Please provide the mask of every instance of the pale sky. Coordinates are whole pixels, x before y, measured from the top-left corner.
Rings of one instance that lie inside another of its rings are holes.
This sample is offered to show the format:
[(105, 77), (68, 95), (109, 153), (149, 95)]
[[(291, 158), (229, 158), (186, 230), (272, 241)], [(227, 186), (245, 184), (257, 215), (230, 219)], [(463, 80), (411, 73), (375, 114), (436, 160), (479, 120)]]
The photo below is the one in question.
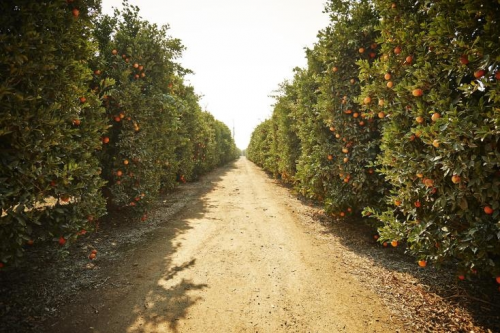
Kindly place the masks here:
[[(236, 145), (244, 150), (249, 142), (252, 131), (262, 121), (271, 116), (274, 99), (269, 98), (282, 82), (293, 77), (293, 67), (306, 67), (304, 47), (312, 47), (317, 40), (317, 32), (327, 26), (329, 22), (328, 15), (323, 13), (325, 0), (211, 0), (130, 0), (129, 3), (140, 7), (140, 16), (152, 23), (170, 26), (170, 35), (175, 38), (179, 38), (187, 49), (179, 61), (185, 67), (192, 70), (196, 73), (187, 77), (187, 83), (193, 85), (197, 94), (203, 95), (200, 105), (232, 129), (234, 124)], [(103, 12), (112, 14), (112, 7), (121, 7), (121, 0), (102, 0)]]

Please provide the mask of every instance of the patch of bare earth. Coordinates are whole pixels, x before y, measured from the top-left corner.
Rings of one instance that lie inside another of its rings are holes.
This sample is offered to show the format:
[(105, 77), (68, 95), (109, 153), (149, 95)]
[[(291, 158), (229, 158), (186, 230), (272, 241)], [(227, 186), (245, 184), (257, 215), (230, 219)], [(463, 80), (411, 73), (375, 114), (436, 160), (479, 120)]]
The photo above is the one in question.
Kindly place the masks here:
[[(106, 221), (98, 233), (89, 235), (71, 247), (68, 255), (62, 259), (43, 247), (31, 249), (26, 267), (0, 273), (0, 313), (2, 320), (0, 330), (8, 332), (352, 332), (500, 332), (500, 299), (493, 281), (458, 282), (452, 267), (439, 270), (432, 267), (422, 269), (400, 248), (382, 248), (373, 239), (373, 230), (355, 221), (334, 221), (323, 215), (320, 208), (308, 205), (248, 161), (243, 158), (234, 163), (211, 173), (198, 182), (184, 185), (158, 202), (146, 223), (138, 222), (139, 218), (114, 217)], [(97, 260), (89, 261), (87, 257), (93, 248), (98, 250)]]

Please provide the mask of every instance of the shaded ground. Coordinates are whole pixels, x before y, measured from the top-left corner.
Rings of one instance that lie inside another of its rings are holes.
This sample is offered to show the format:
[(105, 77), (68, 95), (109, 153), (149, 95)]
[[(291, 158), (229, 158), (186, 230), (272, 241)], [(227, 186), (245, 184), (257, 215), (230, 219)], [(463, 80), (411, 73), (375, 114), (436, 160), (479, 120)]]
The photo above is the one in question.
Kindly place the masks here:
[[(419, 269), (413, 259), (404, 255), (402, 249), (385, 249), (375, 243), (370, 229), (355, 223), (332, 221), (323, 215), (319, 208), (306, 205), (244, 158), (212, 173), (199, 182), (185, 185), (159, 202), (146, 224), (131, 220), (110, 220), (101, 231), (88, 237), (73, 247), (66, 259), (60, 259), (42, 249), (33, 249), (27, 266), (16, 271), (0, 273), (0, 313), (2, 317), (0, 331), (11, 332), (364, 332), (420, 332), (424, 331), (491, 332), (500, 331), (500, 303), (496, 286), (491, 281), (458, 283), (451, 270)], [(86, 258), (93, 247), (99, 250), (97, 260), (91, 262)]]

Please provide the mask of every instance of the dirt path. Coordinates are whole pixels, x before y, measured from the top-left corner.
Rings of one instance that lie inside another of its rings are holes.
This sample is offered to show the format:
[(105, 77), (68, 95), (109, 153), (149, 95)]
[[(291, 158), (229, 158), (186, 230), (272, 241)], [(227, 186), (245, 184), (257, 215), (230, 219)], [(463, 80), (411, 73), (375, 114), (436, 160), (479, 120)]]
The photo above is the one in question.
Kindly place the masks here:
[(187, 205), (174, 221), (165, 224), (145, 245), (127, 254), (127, 258), (109, 270), (111, 284), (106, 288), (85, 291), (74, 300), (50, 327), (56, 332), (388, 332), (402, 331), (402, 326), (389, 312), (376, 296), (352, 277), (338, 260), (341, 256), (327, 241), (316, 236), (296, 219), (292, 210), (282, 199), (289, 196), (287, 191), (270, 183), (266, 175), (243, 157), (235, 165), (220, 176), (214, 187), (201, 198)]

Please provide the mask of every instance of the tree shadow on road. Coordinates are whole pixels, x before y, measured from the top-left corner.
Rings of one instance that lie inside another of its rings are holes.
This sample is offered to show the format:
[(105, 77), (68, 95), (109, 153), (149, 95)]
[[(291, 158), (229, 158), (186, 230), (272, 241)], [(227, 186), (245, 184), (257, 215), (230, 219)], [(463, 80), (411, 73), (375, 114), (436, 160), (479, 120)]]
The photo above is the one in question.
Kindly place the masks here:
[[(236, 165), (232, 162), (205, 175), (198, 181), (181, 185), (178, 189), (163, 196), (149, 213), (148, 221), (142, 223), (129, 216), (117, 214), (106, 221), (108, 225), (95, 234), (88, 234), (69, 249), (69, 253), (64, 259), (51, 258), (43, 262), (35, 262), (46, 254), (42, 248), (36, 250), (35, 257), (22, 268), (8, 272), (2, 272), (1, 281), (3, 291), (0, 306), (2, 321), (0, 331), (17, 332), (102, 332), (148, 332), (147, 327), (164, 324), (168, 331), (177, 332), (179, 320), (186, 317), (190, 307), (199, 302), (201, 298), (191, 296), (189, 292), (209, 288), (203, 281), (193, 281), (182, 277), (182, 273), (191, 269), (197, 264), (195, 259), (182, 263), (174, 263), (173, 258), (182, 248), (182, 237), (192, 229), (192, 221), (202, 219), (207, 211), (206, 195), (213, 190)], [(98, 249), (97, 260), (88, 261), (87, 255), (93, 247)]]

